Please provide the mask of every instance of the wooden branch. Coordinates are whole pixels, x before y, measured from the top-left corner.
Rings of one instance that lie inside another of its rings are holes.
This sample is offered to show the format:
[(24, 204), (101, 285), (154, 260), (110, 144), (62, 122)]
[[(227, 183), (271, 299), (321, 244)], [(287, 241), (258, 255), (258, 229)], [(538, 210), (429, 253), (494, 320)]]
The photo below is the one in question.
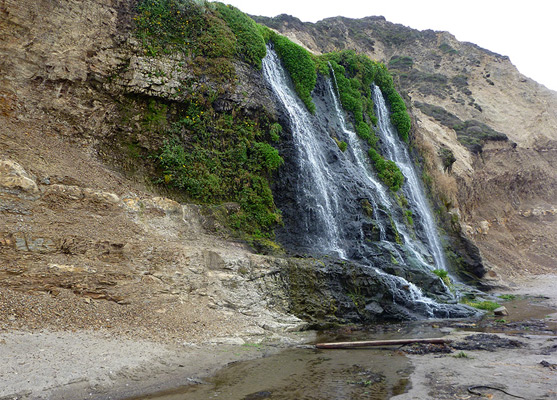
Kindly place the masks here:
[(448, 339), (438, 338), (424, 338), (422, 339), (409, 339), (387, 340), (365, 341), (346, 342), (328, 343), (319, 343), (315, 345), (316, 348), (323, 349), (331, 349), (354, 348), (363, 347), (384, 346), (403, 345), (417, 343), (442, 344), (450, 343), (452, 341)]

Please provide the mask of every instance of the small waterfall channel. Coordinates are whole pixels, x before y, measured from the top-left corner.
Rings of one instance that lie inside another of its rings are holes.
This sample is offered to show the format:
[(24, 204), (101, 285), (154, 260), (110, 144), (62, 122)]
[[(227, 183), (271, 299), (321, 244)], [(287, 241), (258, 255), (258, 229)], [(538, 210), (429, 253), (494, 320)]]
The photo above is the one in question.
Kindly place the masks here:
[(425, 239), (428, 243), (434, 259), (436, 268), (438, 269), (447, 270), (446, 262), (438, 231), (420, 180), (417, 175), (415, 168), (409, 154), (406, 146), (399, 137), (390, 120), (389, 112), (383, 95), (377, 86), (373, 84), (373, 98), (378, 119), (378, 130), (382, 143), (382, 147), (387, 158), (395, 162), (401, 170), (406, 180), (403, 190), (408, 199), (410, 204), (414, 205), (425, 232)]
[(337, 191), (332, 189), (336, 184), (327, 167), (327, 161), (318, 148), (319, 139), (317, 136), (304, 105), (289, 87), (289, 78), (285, 70), (279, 67), (281, 62), (274, 51), (269, 50), (263, 65), (263, 69), (266, 79), (271, 83), (273, 90), (288, 113), (291, 121), (296, 147), (299, 152), (298, 158), (300, 162), (299, 175), (296, 181), (298, 192), (302, 197), (301, 201), (305, 204), (309, 217), (306, 222), (306, 230), (314, 241), (313, 246), (325, 252), (335, 253), (341, 258), (346, 258), (346, 254), (340, 243), (340, 231), (336, 214), (340, 212)]
[[(330, 79), (319, 79), (314, 95), (317, 111), (315, 115), (311, 115), (295, 93), (289, 76), (272, 48), (268, 48), (267, 55), (263, 60), (263, 75), (274, 93), (283, 112), (281, 123), (288, 124), (292, 137), (282, 153), (287, 160), (276, 195), (285, 220), (285, 227), (279, 239), (287, 247), (299, 253), (307, 253), (322, 256), (333, 256), (362, 265), (379, 285), (376, 290), (387, 292), (397, 310), (404, 309), (403, 314), (416, 317), (454, 317), (467, 314), (454, 311), (455, 305), (442, 304), (424, 295), (420, 288), (403, 277), (410, 277), (424, 287), (438, 287), (432, 291), (448, 299), (453, 297), (430, 271), (434, 268), (426, 259), (431, 259), (427, 244), (421, 243), (405, 226), (402, 215), (387, 189), (376, 178), (360, 140), (352, 129), (348, 128), (341, 108)], [(348, 149), (343, 153), (335, 143), (332, 134), (349, 143)], [(365, 215), (362, 209), (363, 200), (371, 206), (373, 216)], [(399, 233), (404, 239), (403, 244), (394, 239)], [(424, 228), (426, 236), (433, 232)], [(414, 197), (409, 194), (409, 201), (414, 201)]]
[[(349, 147), (349, 151), (353, 154), (357, 166), (365, 173), (365, 177), (373, 186), (375, 195), (379, 196), (380, 201), (382, 206), (388, 209), (393, 209), (393, 203), (387, 192), (385, 186), (378, 181), (371, 170), (371, 166), (368, 155), (366, 155), (361, 142), (354, 131), (348, 128), (344, 116), (338, 96), (334, 88), (331, 80), (327, 80), (327, 84), (330, 94), (334, 101), (335, 109), (343, 131), (345, 133)], [(422, 264), (429, 265), (422, 255), (424, 249), (418, 249), (420, 242), (413, 239), (405, 224), (394, 217), (392, 221), (400, 235), (402, 235), (405, 245)], [(381, 240), (385, 241), (385, 225), (374, 215), (379, 222), (381, 231)], [(437, 261), (437, 257), (434, 256), (436, 267), (446, 269), (443, 263), (441, 266)], [(379, 126), (383, 127), (389, 120), (386, 121), (379, 119)], [(409, 191), (415, 191), (408, 180)], [(332, 78), (336, 81), (333, 68), (331, 68)], [(378, 204), (374, 202), (373, 206), (376, 211)], [(404, 142), (399, 145), (405, 146)], [(417, 196), (412, 196), (412, 200)]]

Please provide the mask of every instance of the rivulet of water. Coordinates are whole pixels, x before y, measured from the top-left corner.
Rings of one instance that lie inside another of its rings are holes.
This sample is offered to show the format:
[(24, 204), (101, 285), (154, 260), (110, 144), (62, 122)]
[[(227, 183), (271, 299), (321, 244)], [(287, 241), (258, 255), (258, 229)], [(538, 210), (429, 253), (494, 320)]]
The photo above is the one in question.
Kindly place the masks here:
[(425, 236), (435, 261), (435, 268), (446, 270), (446, 262), (435, 221), (425, 194), (422, 183), (419, 179), (415, 168), (406, 146), (400, 138), (390, 120), (389, 112), (383, 95), (377, 86), (373, 84), (373, 98), (378, 119), (378, 132), (382, 142), (382, 149), (386, 157), (395, 162), (403, 174), (405, 178), (404, 190), (408, 200), (412, 204), (417, 208), (420, 218), (421, 223), (426, 234)]
[(329, 173), (326, 160), (317, 145), (318, 141), (307, 111), (297, 96), (290, 90), (291, 84), (290, 79), (286, 72), (281, 66), (277, 55), (273, 50), (268, 49), (267, 55), (263, 60), (263, 73), (283, 107), (287, 110), (291, 121), (294, 141), (299, 154), (300, 166), (296, 183), (301, 200), (305, 205), (310, 216), (307, 221), (307, 234), (313, 236), (315, 242), (315, 246), (326, 252), (336, 253), (340, 258), (345, 258), (346, 254), (341, 245), (340, 229), (335, 215), (339, 213), (339, 208), (337, 191), (333, 189), (336, 184), (334, 177)]

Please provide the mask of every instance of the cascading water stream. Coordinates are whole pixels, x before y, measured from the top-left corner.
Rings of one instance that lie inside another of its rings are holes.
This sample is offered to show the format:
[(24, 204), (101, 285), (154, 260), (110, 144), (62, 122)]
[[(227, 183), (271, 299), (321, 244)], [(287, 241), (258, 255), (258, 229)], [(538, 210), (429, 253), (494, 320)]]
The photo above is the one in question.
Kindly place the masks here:
[[(370, 169), (371, 165), (367, 156), (356, 133), (352, 130), (348, 129), (345, 121), (344, 114), (341, 108), (340, 102), (332, 84), (331, 80), (327, 80), (327, 85), (331, 96), (333, 100), (336, 112), (342, 128), (347, 138), (350, 150), (353, 154), (358, 168), (362, 171), (364, 171), (365, 177), (374, 189), (374, 193), (379, 196), (382, 205), (388, 209), (392, 209), (393, 205), (391, 200), (388, 195), (386, 189), (374, 176)], [(428, 265), (421, 252), (418, 250), (415, 242), (406, 228), (405, 224), (393, 217), (393, 222), (396, 226), (397, 230), (402, 236), (407, 247), (418, 260), (424, 265)], [(385, 240), (384, 234), (385, 230), (384, 225), (380, 223), (381, 235), (381, 240)], [(336, 82), (334, 70), (330, 68), (334, 82)], [(373, 204), (374, 212), (376, 212), (377, 204)], [(397, 250), (391, 247), (392, 252), (397, 253)], [(374, 217), (378, 220), (376, 213)], [(380, 120), (379, 123), (384, 122)]]
[[(348, 147), (353, 156), (358, 168), (364, 172), (366, 178), (374, 186), (375, 192), (381, 197), (382, 204), (389, 205), (390, 202), (386, 193), (383, 187), (375, 178), (369, 169), (369, 163), (366, 164), (363, 150), (359, 143), (356, 133), (347, 128), (343, 113), (340, 107), (340, 104), (330, 80), (328, 80), (327, 83), (330, 93), (334, 100), (335, 109), (344, 133), (348, 140)], [(378, 204), (372, 199), (373, 212), (375, 220), (380, 221), (380, 219), (377, 214)], [(381, 240), (385, 240), (385, 228), (383, 223), (379, 224)]]
[(346, 254), (340, 243), (340, 231), (335, 214), (339, 213), (338, 199), (336, 195), (337, 191), (330, 189), (335, 186), (334, 178), (329, 174), (326, 161), (317, 147), (318, 140), (305, 107), (289, 88), (291, 84), (290, 79), (280, 65), (278, 57), (272, 49), (268, 49), (267, 55), (263, 60), (263, 72), (266, 79), (271, 85), (272, 89), (288, 113), (292, 124), (292, 129), (297, 151), (301, 153), (298, 158), (301, 164), (300, 170), (302, 174), (298, 178), (296, 183), (299, 187), (299, 192), (304, 198), (304, 202), (309, 208), (309, 213), (313, 216), (309, 220), (315, 227), (307, 226), (307, 231), (317, 230), (319, 234), (316, 238), (316, 245), (326, 252), (336, 253), (340, 258), (346, 258)]
[(373, 100), (375, 104), (377, 117), (378, 117), (379, 134), (382, 141), (382, 147), (387, 158), (395, 162), (398, 166), (406, 179), (405, 190), (408, 200), (412, 204), (417, 208), (425, 233), (425, 239), (427, 240), (435, 262), (435, 267), (438, 269), (447, 270), (445, 258), (438, 231), (421, 183), (417, 175), (411, 159), (407, 150), (406, 146), (399, 137), (390, 120), (389, 113), (383, 95), (377, 86), (373, 84)]
[[(285, 227), (277, 233), (282, 243), (299, 252), (322, 255), (334, 255), (362, 266), (375, 275), (370, 281), (377, 285), (377, 293), (388, 293), (394, 308), (387, 306), (388, 312), (405, 314), (407, 318), (426, 317), (449, 317), (469, 313), (453, 306), (440, 303), (424, 295), (418, 287), (402, 276), (410, 277), (418, 283), (426, 283), (431, 292), (446, 298), (451, 294), (439, 289), (439, 283), (428, 270), (433, 267), (423, 260), (430, 253), (419, 239), (411, 237), (402, 221), (398, 207), (382, 183), (378, 181), (367, 160), (363, 145), (355, 133), (347, 127), (341, 107), (330, 80), (319, 80), (313, 97), (318, 113), (311, 115), (295, 93), (290, 78), (273, 49), (269, 48), (263, 63), (263, 75), (278, 101), (279, 111), (285, 112), (281, 123), (288, 124), (291, 138), (283, 143), (283, 155), (289, 160), (277, 184), (276, 198), (285, 218)], [(349, 151), (342, 152), (332, 139), (337, 134), (350, 143)], [(364, 199), (372, 204), (374, 215), (365, 217)], [(370, 309), (382, 313), (384, 309), (370, 304)], [(397, 229), (404, 238), (403, 244), (398, 240)]]

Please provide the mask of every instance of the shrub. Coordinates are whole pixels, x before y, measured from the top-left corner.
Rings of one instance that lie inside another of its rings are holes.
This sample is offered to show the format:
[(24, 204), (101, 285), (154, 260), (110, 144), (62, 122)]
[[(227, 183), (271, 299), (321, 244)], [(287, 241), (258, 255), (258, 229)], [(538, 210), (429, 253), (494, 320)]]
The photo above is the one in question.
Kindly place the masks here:
[(270, 136), (272, 141), (276, 142), (280, 140), (280, 136), (279, 135), (282, 131), (282, 126), (278, 123), (273, 123), (270, 128), (269, 130), (269, 134)]
[(266, 143), (262, 142), (254, 142), (253, 148), (255, 153), (255, 157), (259, 160), (261, 166), (269, 172), (271, 172), (277, 169), (284, 163), (284, 159), (278, 154), (278, 150)]
[(237, 39), (236, 46), (236, 53), (247, 62), (261, 69), (261, 59), (266, 56), (266, 47), (265, 40), (257, 24), (248, 16), (236, 8), (232, 6), (219, 3), (215, 3), (217, 10), (235, 35)]
[(408, 70), (412, 68), (413, 64), (413, 60), (411, 57), (405, 56), (393, 56), (389, 61), (389, 68), (403, 70)]
[[(508, 137), (503, 133), (496, 131), (484, 123), (474, 120), (469, 120), (463, 121), (453, 114), (445, 110), (444, 108), (426, 103), (416, 102), (416, 106), (423, 112), (439, 121), (442, 125), (455, 130), (458, 140), (473, 153), (482, 153), (484, 143), (489, 140), (494, 141), (507, 141)], [(442, 158), (444, 154), (440, 154)]]

